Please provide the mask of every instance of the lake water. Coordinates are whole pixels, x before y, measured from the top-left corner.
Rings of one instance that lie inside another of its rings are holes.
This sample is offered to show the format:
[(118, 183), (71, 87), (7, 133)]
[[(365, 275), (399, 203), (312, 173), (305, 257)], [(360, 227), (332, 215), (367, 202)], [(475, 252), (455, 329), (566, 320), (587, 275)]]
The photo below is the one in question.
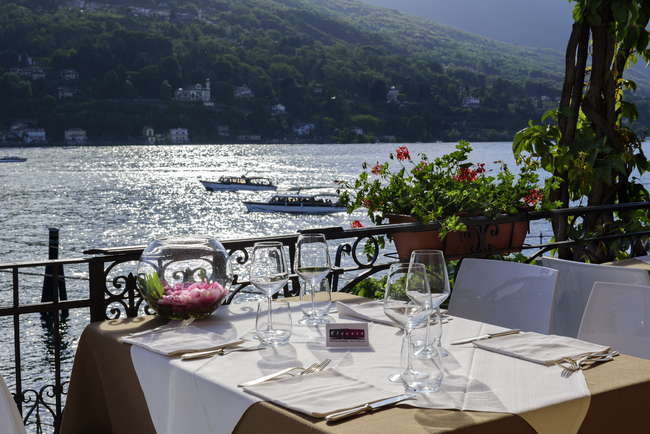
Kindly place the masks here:
[[(83, 251), (92, 248), (143, 245), (162, 235), (204, 233), (222, 239), (292, 233), (301, 228), (331, 226), (350, 227), (351, 222), (358, 219), (366, 226), (373, 225), (361, 210), (351, 215), (343, 213), (324, 216), (248, 213), (241, 202), (247, 198), (265, 200), (271, 192), (207, 192), (198, 179), (213, 180), (224, 174), (266, 176), (275, 179), (281, 189), (318, 186), (334, 187), (334, 180), (354, 179), (361, 171), (362, 162), (385, 162), (399, 144), (324, 145), (235, 145), (120, 146), (116, 147), (89, 146), (72, 149), (53, 148), (1, 148), (2, 155), (17, 155), (28, 158), (26, 163), (0, 163), (0, 228), (0, 263), (48, 259), (48, 227), (60, 227), (60, 258), (83, 257)], [(23, 346), (23, 379), (25, 388), (39, 388), (42, 383), (52, 383), (53, 373), (46, 368), (53, 358), (52, 344), (38, 315), (25, 315), (21, 322), (22, 335), (29, 344)], [(85, 311), (73, 312), (63, 326), (64, 379), (68, 377), (79, 334), (89, 322)], [(495, 160), (504, 160), (514, 172), (515, 166), (510, 142), (473, 144), (472, 162), (486, 162), (486, 167), (496, 168)], [(15, 383), (13, 367), (12, 320), (0, 318), (0, 371), (10, 385)], [(87, 294), (86, 268), (65, 267), (69, 298)], [(407, 144), (412, 156), (424, 152), (431, 158), (453, 151), (456, 143)], [(23, 303), (40, 301), (42, 277), (35, 276), (31, 286), (21, 283)], [(0, 276), (0, 305), (9, 305), (12, 297), (9, 275)], [(531, 229), (530, 242), (539, 242), (539, 233), (551, 236), (548, 224), (538, 221)]]

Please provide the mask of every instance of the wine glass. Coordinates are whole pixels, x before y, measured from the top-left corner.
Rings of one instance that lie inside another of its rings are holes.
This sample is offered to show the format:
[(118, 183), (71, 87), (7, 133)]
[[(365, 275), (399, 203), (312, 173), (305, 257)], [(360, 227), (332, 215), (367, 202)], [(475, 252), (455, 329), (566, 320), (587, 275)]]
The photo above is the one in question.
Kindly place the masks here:
[(286, 264), (282, 242), (260, 242), (254, 244), (249, 275), (251, 284), (263, 293), (267, 295), (268, 299), (268, 307), (267, 311), (268, 321), (266, 331), (258, 331), (257, 336), (260, 341), (264, 343), (273, 344), (276, 340), (274, 336), (276, 333), (273, 328), (272, 317), (272, 296), (287, 284), (289, 277), (289, 272)]
[[(307, 292), (305, 301), (308, 307), (304, 310), (305, 316), (298, 322), (302, 324), (322, 324), (330, 322), (325, 316), (327, 315), (331, 301), (331, 294), (328, 290), (324, 291), (319, 291), (317, 296), (316, 286), (329, 274), (331, 266), (327, 243), (324, 234), (303, 234), (299, 236), (296, 246), (295, 261), (294, 268), (297, 274), (305, 281)], [(303, 303), (303, 298), (301, 293), (301, 307)]]
[[(415, 250), (411, 252), (410, 263), (419, 263), (425, 266), (433, 303), (435, 310), (437, 323), (434, 323), (437, 336), (429, 336), (434, 333), (430, 318), (427, 319), (424, 332), (424, 340), (421, 345), (414, 345), (420, 347), (418, 356), (424, 356), (427, 354), (431, 354), (436, 351), (433, 342), (433, 338), (441, 339), (442, 335), (442, 320), (439, 306), (449, 297), (450, 289), (446, 263), (443, 252), (439, 250)], [(449, 356), (447, 352), (443, 347), (442, 352), (443, 357)]]
[[(431, 295), (424, 265), (420, 264), (412, 264), (398, 263), (390, 266), (386, 284), (383, 308), (386, 315), (394, 324), (405, 331), (403, 347), (411, 348), (411, 331), (428, 318), (433, 310)], [(418, 373), (412, 369), (412, 351), (408, 351), (407, 369), (399, 374), (389, 376), (389, 381), (400, 382), (404, 376), (417, 377)]]

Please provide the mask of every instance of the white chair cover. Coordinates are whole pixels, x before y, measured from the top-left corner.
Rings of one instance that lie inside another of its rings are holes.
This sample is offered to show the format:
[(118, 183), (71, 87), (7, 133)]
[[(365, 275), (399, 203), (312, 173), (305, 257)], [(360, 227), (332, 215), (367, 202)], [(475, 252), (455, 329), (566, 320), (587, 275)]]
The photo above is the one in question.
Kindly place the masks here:
[(517, 328), (521, 330), (547, 334), (549, 329), (551, 308), (558, 277), (558, 272), (541, 266), (496, 260), (466, 258), (462, 262), (455, 281), (449, 305), (448, 314), (510, 328)]
[(643, 358), (650, 359), (650, 286), (632, 285), (604, 282), (595, 282), (584, 313), (578, 334), (579, 339), (608, 346), (621, 353)]
[(20, 414), (13, 398), (2, 376), (0, 374), (0, 433), (5, 434), (25, 434), (26, 432)]
[(650, 286), (650, 277), (647, 270), (607, 265), (591, 264), (548, 257), (544, 256), (542, 260), (544, 266), (560, 271), (558, 284), (551, 316), (551, 329), (548, 333), (572, 337), (577, 337), (583, 314), (595, 281)]

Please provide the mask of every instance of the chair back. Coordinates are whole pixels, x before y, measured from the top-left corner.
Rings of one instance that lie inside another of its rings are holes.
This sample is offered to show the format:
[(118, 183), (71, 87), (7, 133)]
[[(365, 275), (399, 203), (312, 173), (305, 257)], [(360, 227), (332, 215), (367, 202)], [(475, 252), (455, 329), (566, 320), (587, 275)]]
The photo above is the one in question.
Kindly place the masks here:
[(564, 336), (577, 337), (583, 314), (595, 281), (650, 286), (650, 276), (647, 270), (617, 266), (584, 263), (548, 257), (544, 256), (542, 260), (544, 266), (560, 271), (558, 284), (551, 316), (551, 326), (550, 333)]
[(26, 432), (22, 419), (12, 395), (3, 378), (0, 374), (0, 433), (5, 434), (26, 434)]
[(456, 316), (506, 327), (547, 334), (549, 329), (551, 307), (559, 274), (554, 270), (540, 266), (506, 261), (469, 258), (464, 258), (456, 277), (449, 305), (449, 315)]
[(595, 282), (587, 304), (578, 334), (579, 339), (608, 346), (621, 353), (650, 360), (650, 286), (632, 285), (604, 282)]

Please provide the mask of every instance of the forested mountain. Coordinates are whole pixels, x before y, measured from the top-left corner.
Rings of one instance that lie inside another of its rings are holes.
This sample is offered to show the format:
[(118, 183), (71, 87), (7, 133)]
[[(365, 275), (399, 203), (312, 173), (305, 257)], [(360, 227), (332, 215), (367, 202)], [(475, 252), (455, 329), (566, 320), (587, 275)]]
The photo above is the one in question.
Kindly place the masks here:
[[(150, 125), (159, 133), (175, 127), (187, 128), (192, 141), (233, 141), (238, 134), (259, 134), (262, 140), (364, 141), (394, 137), (398, 140), (508, 139), (530, 119), (539, 119), (545, 107), (554, 107), (562, 77), (561, 56), (555, 50), (533, 49), (497, 42), (391, 10), (349, 0), (202, 0), (156, 4), (151, 0), (113, 1), (107, 4), (76, 2), (65, 4), (52, 0), (30, 0), (10, 2), (0, 1), (0, 130), (8, 130), (13, 122), (25, 121), (35, 128), (45, 128), (48, 141), (61, 141), (65, 129), (84, 128), (91, 140), (141, 140), (143, 126)], [(209, 79), (211, 101), (176, 101), (173, 90), (206, 83)], [(246, 85), (254, 97), (235, 97), (236, 90)], [(299, 137), (305, 130), (305, 123), (310, 135)]]

